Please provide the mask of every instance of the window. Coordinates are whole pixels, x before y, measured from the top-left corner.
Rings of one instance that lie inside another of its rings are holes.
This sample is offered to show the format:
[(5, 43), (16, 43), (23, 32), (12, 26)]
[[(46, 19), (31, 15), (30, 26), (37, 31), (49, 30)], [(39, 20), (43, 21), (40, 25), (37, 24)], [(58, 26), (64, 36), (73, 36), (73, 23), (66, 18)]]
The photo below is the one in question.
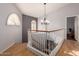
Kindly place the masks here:
[(18, 15), (15, 13), (11, 13), (13, 14), (10, 14), (8, 18), (7, 25), (20, 25), (20, 21)]
[(36, 20), (32, 20), (31, 23), (31, 30), (36, 30)]

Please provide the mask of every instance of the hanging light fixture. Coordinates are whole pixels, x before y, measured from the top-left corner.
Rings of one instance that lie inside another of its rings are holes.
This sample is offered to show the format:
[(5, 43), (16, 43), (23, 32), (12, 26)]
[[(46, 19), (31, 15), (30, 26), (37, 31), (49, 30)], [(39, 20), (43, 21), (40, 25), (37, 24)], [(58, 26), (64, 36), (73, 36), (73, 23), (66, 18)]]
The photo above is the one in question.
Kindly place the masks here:
[(46, 3), (44, 3), (44, 18), (45, 19), (41, 20), (41, 24), (44, 24), (47, 31), (47, 26), (50, 22), (46, 19)]

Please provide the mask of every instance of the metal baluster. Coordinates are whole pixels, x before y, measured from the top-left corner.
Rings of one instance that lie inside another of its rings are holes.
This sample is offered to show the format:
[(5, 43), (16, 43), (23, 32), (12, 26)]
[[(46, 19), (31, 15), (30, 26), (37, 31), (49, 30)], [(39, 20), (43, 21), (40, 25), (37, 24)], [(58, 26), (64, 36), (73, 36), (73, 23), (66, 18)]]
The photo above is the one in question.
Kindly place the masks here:
[[(45, 54), (45, 39), (43, 39), (44, 45), (44, 50), (43, 48)], [(44, 34), (43, 36), (45, 37)]]
[[(42, 37), (40, 38), (40, 42), (41, 44)], [(42, 48), (40, 44), (40, 48), (42, 52)]]
[(44, 51), (44, 34), (43, 36), (43, 53)]
[[(49, 41), (49, 46), (48, 46), (48, 54), (50, 53), (50, 41)], [(49, 33), (50, 34), (50, 33)], [(49, 39), (50, 40), (50, 39)]]
[(38, 50), (39, 48), (40, 50), (39, 45), (40, 47), (39, 42), (40, 44), (40, 39), (38, 39), (39, 38), (39, 33), (38, 31), (38, 38), (37, 39), (38, 43), (37, 42), (38, 46)]
[(45, 39), (44, 38), (45, 44), (45, 50), (44, 48), (46, 54), (46, 36), (44, 31), (44, 35)]
[(44, 40), (43, 37), (44, 33), (42, 31), (43, 36), (42, 34), (41, 45), (41, 47), (42, 49), (41, 49), (43, 53), (43, 41)]
[[(41, 50), (41, 45), (39, 45), (39, 49)], [(41, 39), (40, 37), (39, 42), (40, 44)]]
[[(40, 35), (39, 37), (40, 37), (38, 45), (39, 45), (39, 49), (41, 52), (41, 39), (42, 39)], [(40, 34), (41, 35), (41, 31)]]
[[(42, 37), (42, 41), (41, 39), (42, 47), (42, 53), (43, 51), (43, 34)], [(43, 33), (43, 32), (42, 31), (42, 33)]]
[(46, 55), (47, 53), (47, 44), (48, 46), (47, 41), (47, 31), (46, 33), (46, 40), (45, 38), (46, 42)]

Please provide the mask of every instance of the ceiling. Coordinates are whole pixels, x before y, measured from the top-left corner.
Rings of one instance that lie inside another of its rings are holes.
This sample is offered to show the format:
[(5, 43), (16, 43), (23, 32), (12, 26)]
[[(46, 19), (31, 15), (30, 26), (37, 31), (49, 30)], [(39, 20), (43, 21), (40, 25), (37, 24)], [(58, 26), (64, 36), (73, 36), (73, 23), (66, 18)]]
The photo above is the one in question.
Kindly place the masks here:
[[(27, 15), (35, 17), (40, 17), (44, 15), (44, 7), (43, 3), (17, 3), (16, 5), (24, 15)], [(67, 3), (47, 3), (46, 6), (46, 14), (48, 14), (52, 12), (54, 12), (59, 9), (69, 4)]]

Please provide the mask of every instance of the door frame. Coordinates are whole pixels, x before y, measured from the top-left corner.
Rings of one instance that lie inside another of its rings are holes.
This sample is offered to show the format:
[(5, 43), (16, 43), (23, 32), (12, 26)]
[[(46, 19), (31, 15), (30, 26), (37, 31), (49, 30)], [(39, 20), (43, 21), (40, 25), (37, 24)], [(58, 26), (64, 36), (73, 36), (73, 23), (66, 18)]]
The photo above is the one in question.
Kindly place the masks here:
[[(68, 17), (75, 17), (78, 18), (78, 19), (74, 19), (78, 21), (79, 18), (78, 17), (79, 17), (79, 15), (72, 15), (72, 16), (67, 16), (65, 17), (65, 36), (64, 36), (67, 41), (67, 19)], [(75, 40), (79, 41), (78, 38), (75, 38)], [(75, 27), (75, 24), (74, 24)], [(79, 26), (78, 26), (79, 29)], [(77, 24), (78, 25), (78, 24)], [(74, 31), (75, 32), (75, 31)], [(75, 33), (74, 34), (75, 34)]]

